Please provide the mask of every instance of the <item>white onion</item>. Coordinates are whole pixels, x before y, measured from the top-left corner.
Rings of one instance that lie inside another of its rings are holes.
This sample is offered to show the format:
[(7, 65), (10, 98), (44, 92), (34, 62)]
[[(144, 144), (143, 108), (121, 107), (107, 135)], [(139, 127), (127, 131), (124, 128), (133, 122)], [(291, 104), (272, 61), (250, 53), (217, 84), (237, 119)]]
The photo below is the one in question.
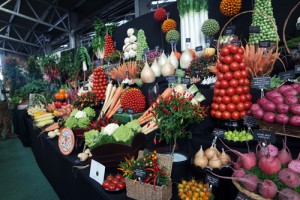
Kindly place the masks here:
[(161, 68), (165, 65), (168, 59), (164, 52), (160, 55), (160, 56), (158, 60), (158, 63)]
[(179, 62), (176, 56), (172, 50), (171, 56), (170, 54), (169, 58), (171, 63), (175, 69), (177, 69), (179, 65)]
[(158, 65), (156, 57), (153, 63), (152, 62), (151, 68), (155, 75), (155, 77), (160, 77), (161, 75), (161, 67)]
[(153, 83), (155, 80), (155, 75), (153, 71), (149, 66), (147, 62), (146, 62), (144, 67), (141, 73), (141, 79), (143, 82), (144, 83)]
[(165, 65), (163, 67), (162, 65), (161, 72), (162, 76), (165, 76), (163, 77), (174, 75), (174, 74), (176, 70), (171, 63), (169, 59), (167, 59), (167, 61)]
[(188, 48), (182, 53), (182, 54), (180, 58), (180, 67), (183, 69), (188, 69), (190, 66), (190, 64), (193, 59), (193, 58)]
[(209, 160), (209, 164), (208, 164), (211, 168), (215, 169), (216, 168), (221, 168), (223, 164), (221, 160), (218, 158), (216, 154), (214, 154), (214, 156)]
[(209, 159), (211, 159), (213, 156), (218, 154), (218, 153), (217, 149), (213, 146), (211, 146), (211, 147), (205, 150), (204, 155)]
[(231, 161), (231, 157), (226, 153), (225, 152), (223, 148), (222, 149), (222, 153), (218, 156), (221, 160), (223, 164), (224, 165), (228, 165)]
[(195, 166), (198, 166), (202, 168), (202, 169), (206, 167), (207, 167), (208, 163), (208, 159), (203, 155), (201, 156), (195, 157), (194, 162)]

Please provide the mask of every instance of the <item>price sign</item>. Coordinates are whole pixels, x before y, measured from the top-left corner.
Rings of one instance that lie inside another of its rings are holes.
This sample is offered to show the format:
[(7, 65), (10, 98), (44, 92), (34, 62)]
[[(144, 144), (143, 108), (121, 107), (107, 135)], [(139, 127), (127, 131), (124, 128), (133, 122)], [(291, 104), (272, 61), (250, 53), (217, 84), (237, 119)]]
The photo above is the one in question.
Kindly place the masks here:
[(225, 130), (217, 128), (216, 127), (213, 131), (212, 135), (216, 137), (220, 137), (223, 138), (224, 136)]
[(191, 38), (186, 38), (186, 43), (190, 43), (191, 42)]
[(295, 74), (300, 74), (300, 65), (295, 65)]
[(279, 76), (281, 80), (286, 80), (295, 78), (295, 70), (289, 70), (285, 72), (281, 72), (280, 71)]
[(247, 196), (243, 193), (239, 192), (236, 197), (235, 200), (253, 200)]
[(300, 30), (300, 23), (297, 23), (296, 25), (296, 29), (299, 30)]
[(196, 52), (201, 51), (203, 51), (203, 47), (202, 46), (198, 46), (195, 48)]
[(169, 84), (170, 83), (177, 83), (178, 81), (178, 76), (176, 75), (172, 75), (174, 76), (170, 76), (166, 77), (166, 78)]
[(257, 78), (253, 78), (252, 84), (252, 88), (262, 89), (266, 88), (270, 88), (270, 84), (271, 78), (269, 77), (255, 77)]
[(89, 90), (88, 86), (84, 86), (83, 89), (84, 91), (88, 91)]
[(135, 113), (133, 109), (132, 108), (128, 108), (127, 111), (128, 114), (134, 114)]
[(228, 121), (230, 122), (225, 122), (225, 125), (231, 127), (237, 127), (238, 125), (239, 124), (235, 121)]
[(200, 70), (195, 70), (194, 73), (194, 77), (198, 77), (200, 74)]
[(205, 36), (205, 42), (210, 44), (211, 42), (211, 40), (212, 38), (208, 36)]
[(181, 78), (181, 84), (190, 84), (190, 78)]
[(146, 177), (146, 171), (142, 169), (134, 169), (134, 174), (136, 178), (140, 181), (143, 181)]
[(248, 127), (252, 127), (257, 125), (255, 118), (251, 116), (245, 116), (243, 119), (243, 124), (247, 126)]
[(118, 114), (122, 114), (123, 112), (123, 108), (119, 108), (117, 112)]
[(271, 45), (270, 41), (260, 41), (259, 43), (259, 47), (262, 48), (269, 48)]
[(208, 173), (206, 175), (205, 181), (210, 185), (215, 186), (213, 187), (218, 187), (219, 185), (219, 178), (212, 175)]
[(258, 26), (249, 26), (249, 33), (260, 33), (260, 27)]
[(230, 26), (226, 28), (224, 32), (224, 35), (234, 35), (234, 28), (236, 27), (232, 26)]
[(270, 131), (262, 130), (255, 129), (254, 131), (253, 129), (254, 136), (254, 140), (270, 143), (274, 143), (276, 142), (276, 138), (274, 133)]
[(121, 79), (118, 75), (117, 80), (118, 83), (119, 81), (120, 83)]

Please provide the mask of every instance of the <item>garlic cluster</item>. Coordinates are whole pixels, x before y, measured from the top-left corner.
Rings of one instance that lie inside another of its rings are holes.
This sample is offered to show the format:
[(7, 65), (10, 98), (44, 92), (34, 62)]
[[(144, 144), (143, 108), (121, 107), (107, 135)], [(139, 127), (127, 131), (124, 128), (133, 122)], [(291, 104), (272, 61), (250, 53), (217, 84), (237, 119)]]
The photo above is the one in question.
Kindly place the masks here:
[(60, 133), (59, 129), (55, 129), (54, 131), (50, 131), (48, 132), (48, 136), (49, 138), (53, 138), (60, 135)]
[(88, 158), (92, 156), (90, 149), (87, 149), (83, 152), (78, 154), (77, 156), (80, 160), (82, 162), (86, 161)]
[(134, 30), (133, 28), (129, 28), (127, 31), (127, 36), (129, 36), (124, 39), (123, 51), (125, 61), (126, 60), (131, 59), (136, 57), (137, 45), (137, 38), (134, 34)]
[(212, 76), (211, 77), (207, 77), (200, 83), (203, 85), (207, 85), (214, 84), (216, 82), (217, 78), (218, 77)]

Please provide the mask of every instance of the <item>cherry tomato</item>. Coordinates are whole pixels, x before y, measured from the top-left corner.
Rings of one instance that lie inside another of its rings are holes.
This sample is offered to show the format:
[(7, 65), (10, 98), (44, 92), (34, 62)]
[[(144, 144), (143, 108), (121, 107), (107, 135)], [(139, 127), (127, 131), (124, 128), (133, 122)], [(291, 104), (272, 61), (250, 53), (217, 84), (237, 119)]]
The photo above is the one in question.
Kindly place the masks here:
[(224, 47), (223, 49), (222, 47), (222, 51), (221, 49), (220, 53), (222, 56), (226, 56), (230, 54), (230, 52), (231, 52), (229, 48)]
[(228, 55), (224, 57), (223, 62), (224, 63), (230, 65), (233, 61), (233, 57), (230, 55)]
[(233, 74), (234, 78), (239, 80), (241, 77), (241, 71), (235, 71)]
[(224, 89), (219, 89), (219, 91), (218, 95), (222, 97), (226, 95), (226, 90)]
[(126, 184), (124, 183), (126, 182), (120, 181), (116, 184), (116, 188), (120, 190), (124, 189)]
[(233, 46), (230, 48), (230, 53), (235, 54), (239, 51), (239, 47), (235, 45), (231, 45)]
[(245, 103), (240, 103), (242, 102), (238, 103), (236, 107), (237, 111), (243, 111), (245, 109), (244, 104)]
[(245, 81), (245, 85), (250, 85), (250, 83), (249, 79), (246, 78)]
[(231, 87), (230, 87), (226, 89), (226, 95), (231, 97), (232, 96), (235, 94), (235, 89)]
[(230, 69), (228, 65), (227, 64), (223, 64), (221, 68), (221, 72), (224, 73), (228, 72)]
[(216, 111), (215, 110), (211, 110), (210, 113), (211, 116), (214, 117), (215, 117), (215, 113)]
[(235, 89), (236, 94), (241, 95), (245, 92), (243, 92), (243, 87), (241, 86), (239, 86), (236, 88)]
[(219, 104), (222, 102), (222, 97), (221, 96), (217, 96), (216, 98), (215, 96), (215, 101), (213, 101)]
[(249, 110), (252, 104), (252, 103), (248, 101), (244, 103), (245, 110)]
[(222, 103), (226, 105), (230, 103), (231, 102), (231, 98), (227, 96), (223, 96), (222, 99)]
[(221, 68), (223, 64), (220, 62), (219, 62), (216, 64), (216, 68), (220, 71), (221, 71)]
[(242, 62), (243, 58), (243, 56), (239, 54), (235, 54), (233, 57), (233, 59), (234, 61), (239, 63)]
[(107, 181), (107, 180), (103, 182), (102, 185), (103, 188), (108, 189), (109, 181)]
[(230, 80), (233, 78), (233, 73), (228, 71), (228, 72), (225, 73), (223, 77), (224, 79), (229, 81)]
[(212, 103), (211, 108), (216, 111), (218, 110), (219, 106), (220, 105), (216, 103)]
[(247, 96), (246, 97), (247, 101), (250, 101), (251, 103), (252, 99), (252, 95), (249, 93), (245, 95)]
[(220, 81), (217, 80), (214, 85), (214, 87), (218, 89), (219, 87), (220, 89)]
[(238, 86), (238, 81), (235, 79), (233, 79), (229, 81), (229, 86), (235, 88)]
[(228, 120), (232, 117), (231, 116), (230, 112), (226, 111), (225, 111), (223, 112), (222, 113), (222, 118), (226, 120)]
[(240, 113), (237, 111), (235, 111), (231, 113), (231, 119), (236, 120), (238, 120), (240, 116)]
[(219, 91), (220, 89), (215, 88), (214, 91), (214, 95), (217, 96), (219, 95)]
[(238, 53), (238, 54), (243, 55), (244, 55), (244, 49), (243, 48), (239, 48)]
[(246, 78), (247, 78), (249, 73), (248, 72), (247, 70), (242, 70), (241, 73), (241, 77)]
[(248, 94), (250, 91), (250, 90), (249, 86), (243, 86), (242, 89), (243, 87), (243, 92), (244, 94)]
[(226, 106), (226, 110), (232, 113), (233, 112), (236, 110), (236, 105), (232, 103), (230, 103)]
[(228, 87), (229, 85), (228, 81), (224, 80), (220, 81), (220, 88), (224, 89)]
[(231, 71), (235, 71), (239, 70), (240, 66), (239, 63), (235, 62), (232, 62), (230, 65), (230, 69)]
[(222, 103), (218, 105), (218, 110), (222, 112), (225, 111), (226, 111), (226, 105)]
[(245, 111), (242, 111), (238, 114), (240, 114), (240, 118), (245, 118), (243, 117), (247, 115), (247, 111), (243, 110)]
[(240, 102), (245, 103), (247, 100), (246, 96), (247, 95), (243, 94), (241, 95), (240, 96)]
[(219, 81), (223, 80), (224, 76), (224, 74), (220, 72), (217, 73), (217, 78)]
[(240, 103), (240, 99), (239, 95), (233, 95), (231, 98), (231, 102), (235, 104), (236, 104)]
[(244, 86), (245, 84), (245, 80), (246, 79), (243, 78), (239, 79), (239, 84), (240, 86)]
[(219, 111), (215, 111), (215, 115), (214, 113), (215, 118), (220, 119), (222, 118), (222, 113)]
[(239, 62), (239, 69), (241, 70), (245, 70), (246, 68), (246, 63), (245, 62), (241, 62), (240, 64)]

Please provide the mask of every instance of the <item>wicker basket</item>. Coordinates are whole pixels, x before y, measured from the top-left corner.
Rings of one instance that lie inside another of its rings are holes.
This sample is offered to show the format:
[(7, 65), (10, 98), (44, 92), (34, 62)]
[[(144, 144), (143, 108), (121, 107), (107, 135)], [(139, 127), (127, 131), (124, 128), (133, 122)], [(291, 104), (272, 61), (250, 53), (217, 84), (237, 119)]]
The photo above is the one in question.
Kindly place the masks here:
[(239, 191), (243, 193), (249, 197), (254, 200), (271, 200), (273, 199), (268, 199), (264, 198), (261, 196), (255, 193), (249, 191), (242, 187), (238, 182), (233, 180), (232, 183), (233, 181), (233, 183)]
[[(172, 195), (172, 185), (168, 186), (165, 185), (161, 186), (156, 186), (146, 183), (134, 182), (133, 180), (129, 179), (125, 179), (127, 192), (127, 196), (134, 199), (143, 200), (167, 200), (171, 199)], [(173, 157), (169, 155), (161, 154), (157, 154), (158, 164), (160, 167), (165, 166), (167, 171), (166, 172), (170, 177), (172, 169), (173, 161)], [(139, 151), (138, 158), (144, 157), (143, 156), (143, 151)]]
[(300, 138), (300, 128), (298, 127), (293, 126), (289, 125), (285, 125), (285, 126), (281, 124), (273, 123), (268, 123), (262, 120), (256, 120), (260, 128), (260, 129), (265, 130), (272, 131), (279, 135), (286, 135), (292, 137)]

